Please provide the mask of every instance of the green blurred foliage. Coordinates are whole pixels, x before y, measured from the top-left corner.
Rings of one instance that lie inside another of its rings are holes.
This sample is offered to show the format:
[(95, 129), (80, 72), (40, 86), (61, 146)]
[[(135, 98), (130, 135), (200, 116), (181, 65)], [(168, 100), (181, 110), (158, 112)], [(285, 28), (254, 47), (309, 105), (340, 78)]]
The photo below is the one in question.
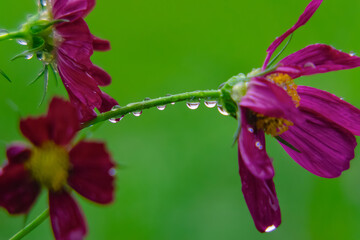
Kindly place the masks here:
[[(360, 167), (358, 149), (349, 169), (338, 179), (332, 180), (316, 177), (300, 167), (285, 153), (275, 140), (268, 138), (267, 151), (273, 159), (276, 172), (275, 180), (284, 223), (275, 231), (268, 234), (260, 234), (256, 230), (243, 198), (237, 164), (237, 148), (232, 146), (232, 137), (237, 125), (236, 121), (202, 105), (196, 110), (188, 110), (184, 103), (177, 103), (160, 112), (156, 109), (147, 110), (139, 117), (127, 116), (118, 124), (105, 123), (93, 133), (93, 138), (106, 142), (114, 158), (119, 164), (117, 183), (116, 201), (108, 206), (96, 205), (78, 196), (88, 222), (89, 230), (88, 239), (154, 240), (171, 239), (217, 240), (222, 239), (291, 239), (295, 240), (312, 239), (360, 239), (358, 228), (360, 224)], [(93, 54), (93, 61), (108, 71), (113, 76), (113, 84), (103, 89), (116, 98), (122, 105), (148, 97), (155, 97), (192, 90), (217, 88), (220, 84), (239, 72), (248, 72), (261, 65), (268, 45), (295, 22), (309, 1), (264, 0), (252, 1), (227, 0), (223, 1), (207, 0), (188, 0), (176, 1), (154, 0), (120, 1), (98, 1), (96, 8), (86, 19), (93, 33), (112, 42), (111, 52)], [(1, 98), (0, 153), (5, 160), (5, 143), (24, 140), (18, 129), (18, 117), (44, 113), (48, 104), (38, 107), (42, 94), (42, 81), (27, 87), (41, 69), (41, 64), (36, 60), (18, 60), (10, 62), (10, 58), (25, 49), (11, 41), (0, 43), (0, 66), (14, 81), (10, 84), (4, 79), (0, 79)], [(312, 43), (326, 43), (347, 52), (360, 52), (360, 25), (359, 16), (360, 2), (356, 0), (343, 1), (327, 0), (307, 25), (296, 32), (290, 45), (283, 56)], [(301, 78), (296, 83), (314, 86), (334, 93), (360, 108), (360, 69), (356, 69)], [(15, 29), (31, 14), (37, 10), (34, 0), (28, 1), (2, 1), (0, 11), (0, 28)], [(0, 239), (7, 239), (23, 226), (24, 217), (11, 217), (1, 208), (0, 213)], [(48, 220), (24, 239), (52, 239), (50, 225)], [(58, 86), (50, 79), (49, 93), (46, 102), (54, 95), (66, 95), (63, 86)], [(41, 197), (30, 214), (31, 220), (46, 207), (46, 192)]]

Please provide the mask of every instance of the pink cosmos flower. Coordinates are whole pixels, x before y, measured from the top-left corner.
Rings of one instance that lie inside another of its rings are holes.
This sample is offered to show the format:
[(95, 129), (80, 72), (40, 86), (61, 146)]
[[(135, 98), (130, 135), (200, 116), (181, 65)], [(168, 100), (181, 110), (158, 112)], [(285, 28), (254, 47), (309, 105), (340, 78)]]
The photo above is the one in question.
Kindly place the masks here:
[(93, 108), (97, 108), (101, 112), (109, 111), (114, 106), (118, 104), (115, 100), (100, 90), (98, 86), (108, 86), (111, 82), (111, 78), (109, 74), (91, 62), (90, 58), (94, 51), (106, 51), (110, 49), (110, 45), (109, 41), (98, 38), (92, 35), (86, 23), (83, 18), (92, 10), (95, 5), (95, 0), (48, 0), (46, 5), (50, 15), (55, 20), (67, 20), (69, 21), (56, 24), (54, 28), (54, 40), (55, 54), (54, 52), (57, 69), (68, 93), (71, 101), (78, 109), (80, 113), (80, 120), (83, 122), (94, 118), (96, 114)]
[(86, 141), (82, 140), (74, 145), (70, 144), (80, 126), (77, 111), (70, 103), (55, 97), (50, 104), (47, 115), (35, 118), (29, 117), (20, 121), (20, 128), (25, 137), (29, 139), (32, 145), (28, 146), (19, 143), (13, 144), (7, 148), (7, 161), (5, 165), (0, 171), (0, 206), (4, 207), (10, 214), (23, 214), (28, 212), (39, 194), (41, 187), (46, 187), (48, 191), (50, 217), (53, 230), (56, 239), (76, 240), (83, 239), (87, 232), (86, 224), (82, 212), (72, 196), (71, 188), (89, 200), (102, 204), (107, 204), (113, 202), (114, 186), (114, 164), (103, 143)]
[[(304, 86), (297, 86), (293, 80), (301, 76), (353, 68), (360, 66), (360, 58), (337, 50), (330, 46), (322, 44), (314, 44), (306, 47), (280, 60), (275, 69), (260, 77), (253, 77), (248, 84), (245, 96), (243, 96), (239, 104), (241, 112), (241, 130), (238, 141), (239, 171), (242, 183), (242, 190), (247, 204), (257, 229), (261, 232), (270, 232), (280, 225), (281, 221), (280, 209), (273, 180), (274, 172), (272, 161), (267, 154), (265, 148), (265, 132), (277, 138), (284, 149), (297, 163), (310, 172), (321, 177), (330, 178), (338, 177), (344, 170), (348, 169), (350, 160), (354, 158), (354, 149), (357, 144), (354, 135), (360, 135), (360, 110), (332, 94), (315, 88)], [(274, 41), (267, 50), (267, 56), (262, 69), (266, 69), (272, 54), (285, 38), (308, 21), (320, 5), (323, 0), (312, 0), (295, 25)]]

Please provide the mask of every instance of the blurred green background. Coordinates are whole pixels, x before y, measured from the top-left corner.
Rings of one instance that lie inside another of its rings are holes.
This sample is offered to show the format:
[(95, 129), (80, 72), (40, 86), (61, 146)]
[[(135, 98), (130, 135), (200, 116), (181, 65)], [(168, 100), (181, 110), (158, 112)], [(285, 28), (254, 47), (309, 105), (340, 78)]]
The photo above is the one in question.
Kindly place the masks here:
[[(114, 159), (120, 164), (117, 177), (116, 201), (110, 206), (99, 206), (77, 196), (86, 215), (89, 229), (88, 239), (158, 240), (277, 239), (360, 239), (360, 163), (358, 147), (350, 168), (338, 179), (322, 179), (311, 174), (296, 164), (273, 139), (268, 138), (267, 151), (273, 159), (276, 172), (275, 182), (282, 212), (282, 223), (276, 231), (268, 234), (261, 234), (257, 232), (242, 196), (237, 163), (237, 148), (232, 146), (232, 138), (238, 123), (229, 117), (224, 117), (215, 109), (207, 109), (203, 104), (196, 110), (189, 110), (183, 102), (168, 106), (163, 112), (156, 109), (147, 110), (139, 117), (127, 116), (118, 124), (104, 123), (93, 134), (92, 138), (106, 141)], [(97, 2), (96, 8), (86, 19), (93, 34), (110, 40), (112, 44), (111, 52), (93, 54), (93, 62), (109, 71), (113, 78), (112, 86), (103, 89), (117, 99), (120, 105), (155, 97), (186, 91), (215, 88), (232, 76), (261, 65), (268, 45), (294, 23), (310, 1), (264, 0), (251, 1), (231, 0), (184, 0), (180, 1), (150, 0), (123, 1), (108, 0)], [(42, 95), (43, 85), (41, 80), (30, 86), (26, 86), (41, 70), (41, 63), (35, 59), (10, 62), (10, 58), (26, 49), (22, 46), (10, 41), (1, 43), (0, 67), (12, 78), (13, 83), (0, 79), (0, 108), (1, 112), (0, 137), (0, 157), (5, 160), (5, 147), (7, 143), (24, 140), (18, 129), (19, 117), (46, 112), (47, 104), (38, 107)], [(347, 52), (360, 53), (360, 0), (340, 1), (326, 0), (307, 25), (296, 32), (290, 45), (283, 56), (312, 43), (325, 43)], [(301, 78), (296, 83), (314, 86), (336, 94), (360, 108), (360, 69), (345, 71)], [(15, 30), (31, 14), (37, 11), (35, 0), (24, 1), (2, 1), (0, 11), (0, 28)], [(23, 226), (24, 218), (9, 216), (5, 210), (0, 209), (0, 239), (7, 239)], [(52, 235), (48, 219), (24, 239), (51, 239)], [(33, 220), (46, 206), (46, 195), (45, 190), (28, 218)], [(52, 95), (66, 95), (63, 86), (56, 86), (51, 78), (47, 103)]]

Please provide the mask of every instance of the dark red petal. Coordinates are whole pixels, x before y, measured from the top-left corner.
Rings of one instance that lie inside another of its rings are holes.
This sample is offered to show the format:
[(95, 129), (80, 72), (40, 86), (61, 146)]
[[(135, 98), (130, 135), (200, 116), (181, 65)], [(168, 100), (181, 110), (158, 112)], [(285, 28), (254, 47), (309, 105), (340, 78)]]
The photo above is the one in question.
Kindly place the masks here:
[(111, 49), (110, 42), (107, 40), (102, 39), (95, 36), (93, 36), (93, 49), (96, 51), (107, 51)]
[(58, 55), (58, 67), (59, 73), (68, 92), (71, 92), (81, 102), (85, 105), (92, 109), (96, 107), (101, 107), (101, 97), (99, 96), (101, 92), (97, 85), (96, 81), (82, 69), (78, 67), (78, 65), (66, 56), (59, 52)]
[(265, 138), (264, 133), (262, 129), (256, 129), (253, 125), (249, 124), (247, 119), (249, 112), (246, 108), (241, 108), (241, 130), (239, 138), (239, 150), (241, 153), (243, 161), (249, 171), (256, 177), (262, 179), (269, 179), (273, 178), (274, 174), (274, 170), (271, 161), (266, 152), (265, 142)]
[(71, 101), (72, 104), (74, 105), (78, 112), (78, 116), (81, 123), (91, 120), (97, 116), (96, 112), (91, 108), (79, 101), (79, 99), (74, 96), (71, 92), (72, 91), (68, 91), (69, 97)]
[(323, 117), (332, 121), (353, 133), (355, 135), (360, 135), (360, 110), (338, 97), (330, 93), (314, 88), (306, 86), (298, 86), (297, 91), (301, 99), (300, 104), (302, 108), (311, 109), (315, 112), (322, 115)]
[(102, 93), (102, 104), (100, 108), (99, 107), (99, 111), (102, 112), (100, 113), (110, 111), (114, 106), (118, 106), (118, 102), (107, 94), (103, 92)]
[(279, 45), (291, 34), (300, 27), (307, 23), (307, 22), (313, 15), (321, 4), (323, 0), (312, 0), (308, 5), (301, 16), (299, 18), (295, 25), (293, 26), (289, 29), (283, 34), (279, 37), (278, 36), (272, 44), (271, 44), (267, 50), (267, 55), (263, 65), (262, 69), (265, 69), (272, 55)]
[(271, 231), (273, 230), (281, 224), (281, 215), (280, 208), (277, 197), (273, 180), (271, 179), (266, 180), (260, 179), (254, 176), (247, 168), (242, 158), (242, 154), (239, 148), (239, 171), (241, 179), (242, 185), (242, 191), (249, 210), (251, 214), (254, 221), (256, 227), (260, 232)]
[(30, 175), (26, 169), (25, 169), (23, 164), (14, 164), (10, 163), (0, 170), (0, 205), (5, 208), (11, 214), (24, 214), (28, 212), (32, 206), (38, 195), (40, 191), (40, 186), (36, 182), (31, 179)]
[(301, 152), (298, 152), (280, 143), (289, 155), (300, 165), (312, 173), (321, 177), (332, 178), (340, 176), (343, 171), (349, 168), (349, 163), (354, 157), (354, 149), (356, 146), (356, 140), (352, 133), (333, 122), (326, 119), (320, 115), (308, 109), (302, 108), (300, 105), (300, 109), (305, 120), (302, 124), (296, 124), (288, 128), (290, 129), (279, 136)]
[(57, 193), (49, 192), (49, 206), (51, 222), (55, 238), (58, 240), (79, 240), (84, 238), (87, 232), (86, 222), (82, 213), (80, 209), (74, 199), (65, 191)]
[(243, 108), (247, 108), (257, 113), (260, 113), (266, 116), (272, 117), (283, 118), (294, 122), (297, 121), (301, 121), (301, 119), (298, 115), (298, 111), (293, 101), (286, 91), (280, 87), (272, 83), (265, 79), (261, 78), (252, 78), (249, 84), (247, 92), (245, 96), (241, 99), (240, 106)]
[(53, 0), (52, 3), (52, 11), (54, 19), (69, 19), (67, 20), (73, 21), (79, 18), (82, 18), (86, 16), (93, 8), (95, 4), (95, 0)]
[(89, 71), (88, 72), (95, 80), (99, 86), (106, 86), (110, 84), (111, 82), (111, 76), (106, 72), (104, 70), (97, 66), (93, 65)]
[(38, 146), (42, 144), (44, 142), (49, 140), (49, 126), (48, 121), (46, 117), (42, 116), (42, 117), (35, 118), (31, 117), (23, 119), (21, 119), (20, 123), (20, 127), (21, 131), (25, 137), (29, 139), (33, 144)]
[(6, 152), (7, 158), (10, 164), (17, 164), (22, 163), (29, 159), (31, 155), (31, 150), (27, 147), (21, 144), (14, 144), (7, 147)]
[(70, 152), (70, 162), (72, 163), (73, 167), (68, 179), (68, 184), (80, 194), (89, 199), (98, 203), (105, 204), (113, 201), (114, 185), (114, 175), (112, 171), (115, 166), (103, 143), (80, 141)]
[(60, 98), (54, 97), (50, 104), (48, 113), (47, 117), (49, 122), (50, 132), (50, 137), (56, 144), (61, 145), (67, 145), (72, 139), (75, 135), (79, 129), (80, 125), (78, 114), (75, 108), (71, 103)]
[(56, 27), (56, 33), (61, 36), (62, 40), (57, 50), (69, 58), (72, 61), (78, 64), (78, 68), (86, 69), (92, 66), (90, 59), (90, 57), (93, 53), (93, 35), (91, 34), (86, 22), (82, 19), (78, 19), (77, 21), (68, 23), (61, 24), (61, 25)]
[(296, 78), (302, 76), (328, 72), (333, 71), (355, 68), (360, 66), (360, 58), (340, 51), (330, 46), (323, 44), (315, 44), (306, 47), (286, 57), (280, 61), (280, 67), (276, 70), (281, 72), (285, 72), (289, 71), (289, 75), (293, 78)]

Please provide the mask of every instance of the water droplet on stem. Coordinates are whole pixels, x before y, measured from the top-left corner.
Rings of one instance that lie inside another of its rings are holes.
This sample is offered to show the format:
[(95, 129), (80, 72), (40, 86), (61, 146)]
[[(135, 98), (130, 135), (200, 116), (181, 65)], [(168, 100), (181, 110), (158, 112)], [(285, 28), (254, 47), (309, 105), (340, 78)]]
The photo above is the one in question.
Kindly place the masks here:
[(200, 104), (200, 102), (187, 102), (186, 104), (189, 109), (194, 110), (198, 108)]
[(215, 107), (217, 103), (217, 101), (205, 101), (204, 103), (206, 107), (211, 108)]
[(157, 109), (161, 111), (165, 109), (166, 107), (166, 105), (161, 105), (163, 106), (157, 106)]
[(218, 105), (218, 110), (222, 115), (227, 116), (229, 115), (229, 113), (225, 111), (223, 107), (220, 105)]

